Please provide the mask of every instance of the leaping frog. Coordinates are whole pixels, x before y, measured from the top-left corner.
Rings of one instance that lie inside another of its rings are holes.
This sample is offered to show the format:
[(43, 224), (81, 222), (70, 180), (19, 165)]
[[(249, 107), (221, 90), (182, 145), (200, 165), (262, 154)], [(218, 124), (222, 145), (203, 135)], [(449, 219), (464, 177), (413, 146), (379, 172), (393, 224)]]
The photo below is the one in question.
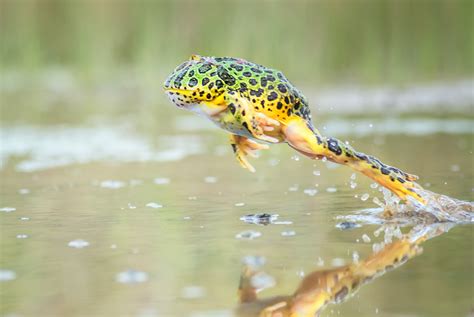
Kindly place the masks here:
[(379, 159), (354, 150), (350, 145), (335, 138), (322, 136), (313, 125), (309, 106), (306, 97), (279, 71), (238, 58), (228, 57), (206, 57), (192, 54), (190, 59), (180, 65), (169, 75), (164, 84), (165, 92), (173, 103), (180, 108), (190, 110), (208, 118), (220, 127), (230, 132), (230, 143), (237, 159), (243, 167), (252, 172), (256, 171), (248, 160), (248, 156), (255, 157), (258, 150), (267, 149), (269, 144), (285, 142), (299, 152), (313, 159), (326, 159), (336, 163), (346, 165), (364, 174), (405, 200), (411, 197), (424, 204), (424, 200), (415, 190), (421, 186), (414, 182), (418, 177), (382, 163)]

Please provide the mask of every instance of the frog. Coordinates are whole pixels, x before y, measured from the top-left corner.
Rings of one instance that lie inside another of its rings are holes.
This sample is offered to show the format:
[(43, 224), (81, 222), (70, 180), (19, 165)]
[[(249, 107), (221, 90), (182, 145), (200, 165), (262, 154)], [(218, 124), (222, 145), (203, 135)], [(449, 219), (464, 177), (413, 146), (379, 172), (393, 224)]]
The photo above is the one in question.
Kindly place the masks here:
[(281, 71), (248, 61), (243, 58), (203, 56), (195, 54), (175, 68), (165, 81), (163, 88), (170, 101), (179, 108), (191, 111), (210, 120), (219, 127), (229, 132), (229, 142), (236, 158), (240, 165), (252, 172), (256, 171), (247, 158), (257, 157), (260, 150), (268, 149), (271, 144), (286, 143), (298, 152), (311, 159), (326, 160), (347, 166), (367, 176), (392, 192), (405, 202), (425, 205), (425, 201), (419, 192), (421, 186), (415, 182), (418, 176), (404, 172), (398, 168), (385, 164), (377, 158), (355, 150), (351, 145), (336, 138), (324, 136), (314, 127), (308, 99), (286, 77)]

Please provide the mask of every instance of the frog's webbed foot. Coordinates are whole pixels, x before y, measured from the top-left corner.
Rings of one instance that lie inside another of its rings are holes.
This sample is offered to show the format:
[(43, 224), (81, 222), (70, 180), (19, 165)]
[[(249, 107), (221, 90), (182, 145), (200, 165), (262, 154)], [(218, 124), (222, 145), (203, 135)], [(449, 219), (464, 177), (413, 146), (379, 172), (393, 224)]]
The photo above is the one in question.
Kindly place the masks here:
[(270, 147), (265, 144), (260, 144), (256, 142), (245, 137), (240, 136), (236, 135), (231, 135), (230, 137), (231, 145), (235, 154), (237, 159), (243, 168), (247, 168), (250, 172), (255, 172), (255, 168), (251, 165), (247, 159), (247, 156), (254, 157), (258, 157), (258, 151), (263, 149), (267, 149)]

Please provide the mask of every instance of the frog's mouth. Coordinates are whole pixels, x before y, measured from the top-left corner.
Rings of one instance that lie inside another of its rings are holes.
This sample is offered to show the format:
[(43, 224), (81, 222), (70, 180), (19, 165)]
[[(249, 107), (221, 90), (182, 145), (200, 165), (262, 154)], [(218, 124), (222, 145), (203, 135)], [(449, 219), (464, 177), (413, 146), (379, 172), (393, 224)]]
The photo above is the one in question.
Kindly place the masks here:
[(181, 108), (188, 107), (197, 104), (201, 101), (199, 98), (199, 92), (193, 90), (179, 89), (163, 87), (169, 99), (177, 106)]

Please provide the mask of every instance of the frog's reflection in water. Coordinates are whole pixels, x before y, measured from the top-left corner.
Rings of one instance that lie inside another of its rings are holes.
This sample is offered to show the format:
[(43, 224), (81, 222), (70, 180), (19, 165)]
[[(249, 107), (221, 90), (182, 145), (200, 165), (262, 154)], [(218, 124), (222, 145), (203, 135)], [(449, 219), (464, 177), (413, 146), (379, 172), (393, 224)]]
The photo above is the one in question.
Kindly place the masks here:
[(260, 287), (258, 280), (262, 273), (258, 261), (247, 261), (243, 268), (240, 280), (239, 291), (240, 304), (237, 310), (237, 316), (283, 317), (287, 316), (296, 317), (309, 317), (318, 316), (329, 303), (337, 304), (352, 295), (362, 286), (392, 270), (402, 265), (422, 252), (421, 244), (427, 240), (447, 232), (454, 224), (450, 223), (439, 223), (428, 225), (418, 225), (398, 240), (384, 245), (379, 251), (356, 263), (332, 269), (312, 272), (303, 279), (294, 294), (286, 296), (281, 296), (265, 299), (257, 299), (257, 293)]

